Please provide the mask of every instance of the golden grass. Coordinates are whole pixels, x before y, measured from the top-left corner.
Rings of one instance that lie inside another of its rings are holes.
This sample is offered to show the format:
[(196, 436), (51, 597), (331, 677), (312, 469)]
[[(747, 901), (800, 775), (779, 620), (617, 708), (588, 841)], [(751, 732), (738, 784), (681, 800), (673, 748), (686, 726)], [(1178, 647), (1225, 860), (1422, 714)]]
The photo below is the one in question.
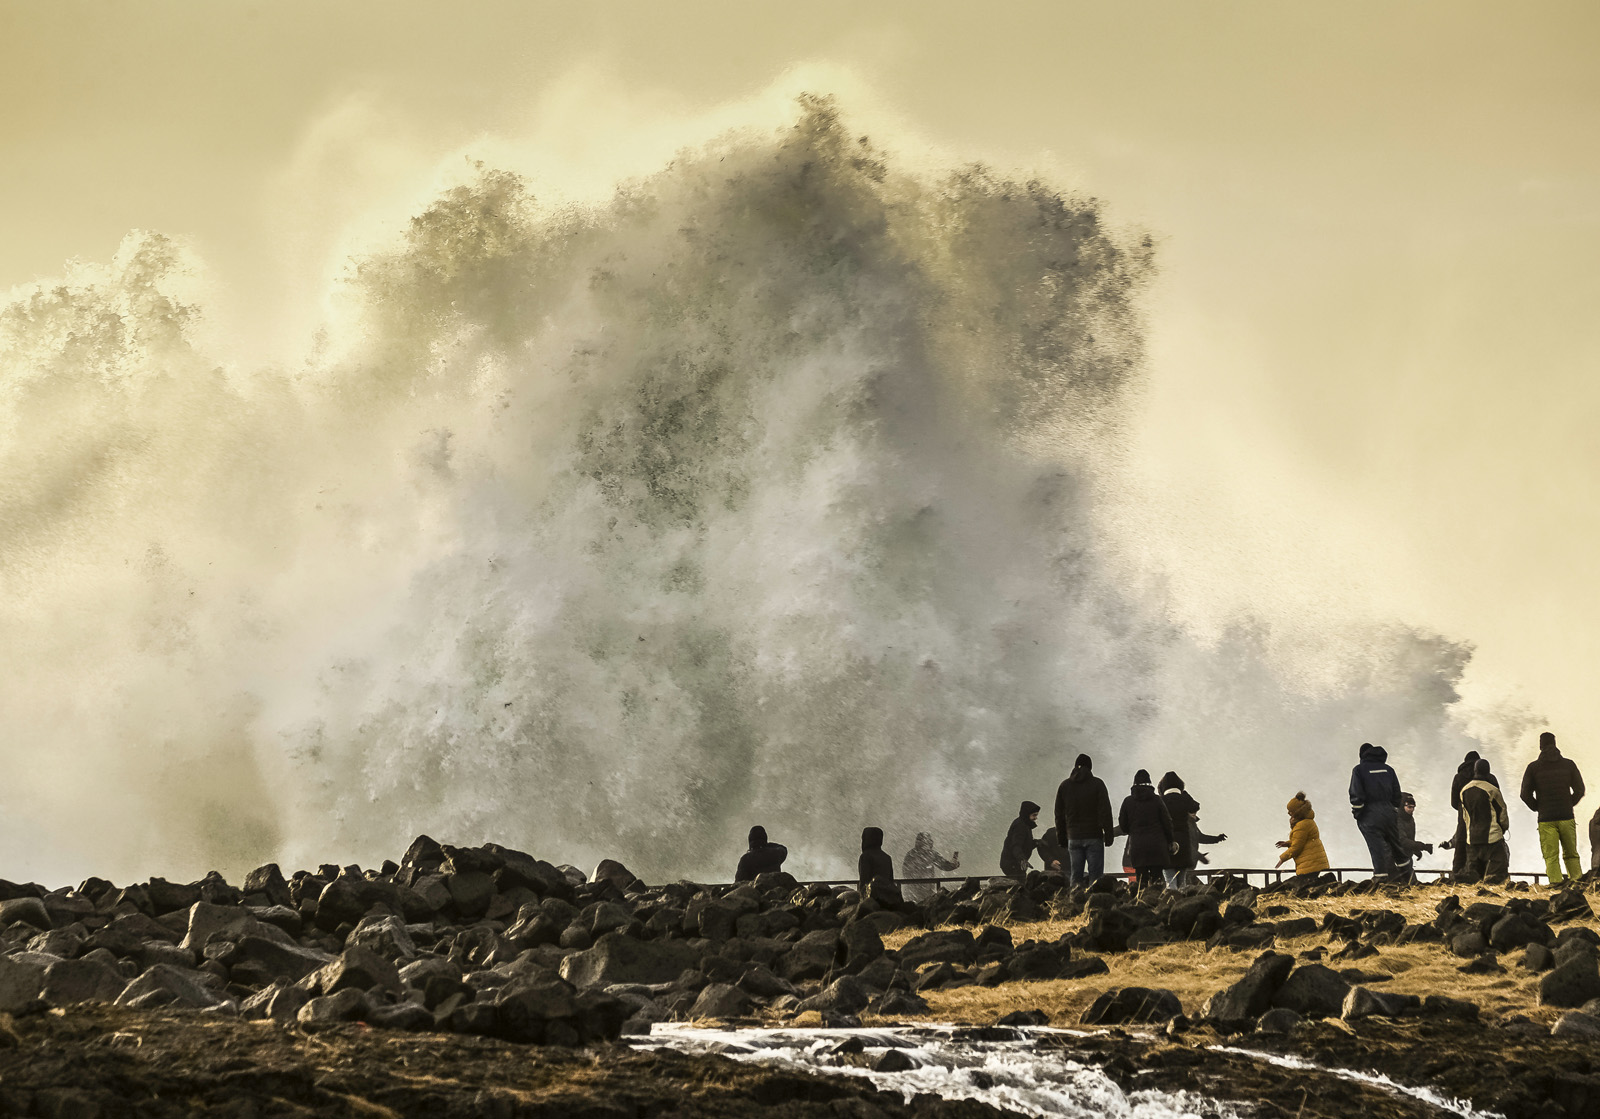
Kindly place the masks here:
[[(1017, 1009), (1041, 1009), (1055, 1026), (1076, 1026), (1083, 1011), (1105, 990), (1128, 986), (1165, 988), (1177, 994), (1189, 1016), (1196, 1016), (1205, 1000), (1240, 977), (1258, 953), (1220, 948), (1208, 952), (1201, 941), (1164, 944), (1145, 951), (1102, 954), (1110, 973), (1077, 980), (1005, 983), (993, 988), (971, 986), (925, 992), (930, 1019), (965, 1024), (987, 1024)], [(1457, 970), (1465, 961), (1451, 954), (1443, 944), (1380, 945), (1377, 955), (1354, 961), (1322, 961), (1337, 970), (1349, 967), (1392, 976), (1391, 981), (1369, 983), (1373, 989), (1422, 996), (1434, 994), (1475, 1001), (1489, 1020), (1515, 1012), (1549, 1023), (1561, 1012), (1537, 1006), (1538, 977), (1518, 966), (1521, 951), (1502, 957), (1503, 974), (1469, 975)], [(1269, 895), (1258, 900), (1257, 913), (1266, 921), (1308, 916), (1319, 920), (1329, 911), (1343, 915), (1377, 909), (1398, 911), (1412, 924), (1432, 921), (1439, 901), (1455, 892), (1464, 907), (1482, 899), (1502, 903), (1513, 897), (1539, 896), (1493, 888), (1430, 886), (1371, 895), (1311, 900)], [(1083, 918), (1010, 924), (1013, 940), (1053, 941), (1082, 927)], [(1320, 945), (1330, 954), (1345, 943), (1321, 933), (1276, 942), (1274, 950), (1298, 955)], [(924, 930), (907, 929), (884, 936), (885, 947), (900, 948)], [(1288, 911), (1268, 919), (1261, 913), (1265, 908), (1281, 905)], [(1593, 919), (1581, 923), (1596, 929)]]

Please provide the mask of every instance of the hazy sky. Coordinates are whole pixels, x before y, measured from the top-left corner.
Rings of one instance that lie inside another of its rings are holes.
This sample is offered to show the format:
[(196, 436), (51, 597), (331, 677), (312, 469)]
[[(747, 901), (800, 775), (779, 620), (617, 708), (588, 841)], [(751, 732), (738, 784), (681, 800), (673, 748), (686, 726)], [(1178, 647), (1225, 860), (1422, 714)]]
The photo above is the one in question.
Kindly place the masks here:
[[(587, 188), (648, 167), (732, 104), (777, 85), (837, 83), (846, 109), (891, 129), (885, 146), (1036, 168), (1107, 200), (1114, 219), (1146, 227), (1160, 243), (1161, 279), (1150, 300), (1150, 384), (1137, 448), (1138, 560), (1166, 572), (1198, 621), (1223, 621), (1246, 586), (1257, 603), (1314, 627), (1352, 616), (1392, 617), (1477, 643), (1474, 696), (1516, 699), (1543, 714), (1600, 782), (1600, 716), (1591, 679), (1600, 653), (1599, 519), (1594, 486), (1600, 454), (1600, 7), (1593, 4), (1349, 3), (722, 4), (0, 2), (0, 287), (57, 274), (66, 259), (106, 260), (133, 226), (189, 236), (228, 287), (238, 336), (280, 358), (314, 309), (308, 300), (349, 222), (408, 204), (439, 159), (527, 136), (550, 153), (551, 179)], [(1503, 743), (1508, 763), (1532, 754), (1527, 740)]]

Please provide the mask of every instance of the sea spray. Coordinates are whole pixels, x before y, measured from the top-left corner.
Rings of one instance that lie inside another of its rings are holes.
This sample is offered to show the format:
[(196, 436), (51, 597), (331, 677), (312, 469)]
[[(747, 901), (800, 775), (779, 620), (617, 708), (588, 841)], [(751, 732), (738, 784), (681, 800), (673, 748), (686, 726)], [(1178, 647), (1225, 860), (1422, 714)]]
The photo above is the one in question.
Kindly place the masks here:
[(1348, 769), (1328, 749), (1383, 740), (1400, 764), (1442, 771), (1465, 742), (1451, 715), (1466, 650), (1400, 626), (1339, 641), (1315, 687), (1281, 671), (1262, 620), (1203, 645), (1170, 621), (1163, 598), (1113, 565), (1095, 494), (1115, 480), (1141, 374), (1139, 293), (1153, 271), (1150, 239), (1108, 227), (1096, 202), (971, 166), (934, 178), (903, 174), (824, 99), (805, 98), (790, 128), (725, 135), (594, 206), (543, 207), (516, 176), (488, 166), (426, 207), (393, 242), (353, 260), (316, 347), (293, 369), (239, 367), (202, 344), (194, 261), (161, 235), (131, 235), (115, 262), (19, 293), (0, 315), (2, 651), (15, 670), (0, 687), (8, 757), (7, 838), (38, 865), (133, 875), (373, 859), (423, 831), (465, 844), (490, 839), (574, 863), (618, 856), (644, 876), (726, 877), (753, 821), (790, 846), (799, 875), (847, 873), (861, 825), (883, 824), (896, 850), (922, 829), (968, 851), (994, 844), (1022, 797), (1045, 801), (1074, 754), (1088, 749), (1115, 790), (1138, 764), (1184, 771), (1214, 827), (1269, 850), (1283, 799), (1313, 773)]

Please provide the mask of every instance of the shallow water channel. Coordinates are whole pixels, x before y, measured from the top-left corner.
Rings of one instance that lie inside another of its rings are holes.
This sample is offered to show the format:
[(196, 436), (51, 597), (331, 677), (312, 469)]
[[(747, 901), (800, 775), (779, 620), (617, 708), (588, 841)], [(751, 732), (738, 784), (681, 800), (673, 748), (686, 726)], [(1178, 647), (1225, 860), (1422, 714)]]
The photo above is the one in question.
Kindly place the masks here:
[[(1066, 1042), (1080, 1033), (1043, 1027), (1014, 1028), (928, 1027), (776, 1029), (712, 1029), (658, 1022), (649, 1036), (636, 1039), (637, 1046), (667, 1046), (687, 1052), (716, 1052), (737, 1060), (763, 1062), (825, 1074), (863, 1078), (884, 1090), (901, 1092), (907, 1100), (919, 1093), (979, 1100), (1031, 1116), (1131, 1119), (1238, 1119), (1248, 1112), (1186, 1092), (1135, 1091), (1127, 1094), (1096, 1066), (1076, 1059)], [(877, 1072), (871, 1066), (892, 1049), (902, 1053), (911, 1067)], [(854, 1048), (858, 1038), (862, 1049), (857, 1056), (839, 1052)]]

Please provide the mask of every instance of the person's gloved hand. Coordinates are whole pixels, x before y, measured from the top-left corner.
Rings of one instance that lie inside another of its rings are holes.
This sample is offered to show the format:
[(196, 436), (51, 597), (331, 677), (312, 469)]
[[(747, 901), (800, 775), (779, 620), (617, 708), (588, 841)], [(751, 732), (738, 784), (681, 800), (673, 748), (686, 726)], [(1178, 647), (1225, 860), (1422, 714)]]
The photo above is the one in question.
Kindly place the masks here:
[(1104, 841), (1104, 846), (1109, 849), (1110, 847), (1114, 845), (1114, 838), (1110, 837), (1106, 837)]
[(1198, 853), (1197, 858), (1200, 863), (1209, 865), (1209, 857), (1204, 853)]
[(1225, 833), (1219, 833), (1217, 837), (1218, 842), (1226, 841), (1228, 839), (1228, 835)]
[(1424, 850), (1430, 855), (1434, 853), (1434, 844), (1429, 843), (1422, 844)]

